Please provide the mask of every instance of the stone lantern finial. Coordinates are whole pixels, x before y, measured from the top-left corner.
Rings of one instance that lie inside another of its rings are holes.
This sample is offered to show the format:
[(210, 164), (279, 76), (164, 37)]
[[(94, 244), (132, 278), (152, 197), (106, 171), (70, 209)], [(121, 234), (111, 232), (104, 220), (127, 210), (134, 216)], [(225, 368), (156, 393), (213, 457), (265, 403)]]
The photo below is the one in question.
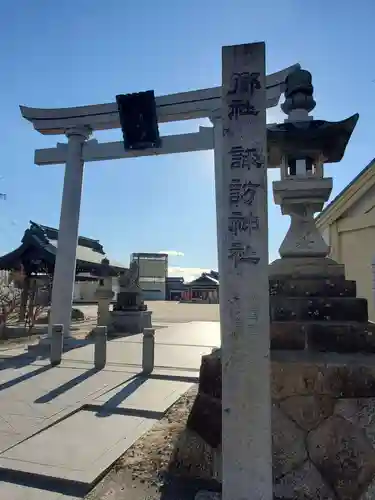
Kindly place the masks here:
[(304, 121), (313, 119), (309, 116), (309, 112), (315, 108), (316, 104), (313, 95), (312, 75), (309, 71), (299, 68), (288, 75), (285, 82), (285, 101), (281, 106), (284, 113), (288, 115), (288, 119), (285, 121)]

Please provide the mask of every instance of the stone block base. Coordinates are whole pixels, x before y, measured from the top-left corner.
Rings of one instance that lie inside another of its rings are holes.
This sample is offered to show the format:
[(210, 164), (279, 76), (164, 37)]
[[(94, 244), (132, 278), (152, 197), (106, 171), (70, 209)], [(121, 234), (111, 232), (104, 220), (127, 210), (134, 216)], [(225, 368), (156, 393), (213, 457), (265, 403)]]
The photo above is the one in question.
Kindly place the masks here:
[(370, 323), (350, 322), (334, 322), (314, 321), (308, 322), (288, 321), (272, 322), (270, 327), (271, 339), (271, 350), (286, 350), (318, 352), (355, 353), (375, 353), (375, 326)]
[(111, 324), (112, 322), (111, 333), (112, 335), (121, 334), (131, 334), (142, 333), (145, 328), (151, 328), (152, 324), (151, 317), (152, 311), (138, 311), (140, 310), (132, 311), (111, 311)]
[(313, 279), (317, 277), (325, 278), (342, 277), (344, 280), (345, 274), (345, 270), (344, 265), (339, 264), (333, 260), (328, 258), (315, 257), (285, 258), (287, 257), (274, 260), (269, 266), (269, 277), (275, 279), (288, 277), (288, 279), (311, 278)]
[[(272, 428), (274, 493), (276, 497), (287, 499), (366, 500), (375, 499), (375, 356), (351, 355), (335, 355), (332, 363), (316, 360), (312, 362), (288, 362), (272, 361), (271, 383), (272, 397)], [(187, 428), (175, 450), (174, 461), (185, 475), (199, 476), (201, 471), (204, 478), (219, 479), (221, 439), (221, 369), (220, 350), (204, 357), (201, 368), (199, 391), (187, 423)], [(198, 460), (199, 467), (191, 466)]]

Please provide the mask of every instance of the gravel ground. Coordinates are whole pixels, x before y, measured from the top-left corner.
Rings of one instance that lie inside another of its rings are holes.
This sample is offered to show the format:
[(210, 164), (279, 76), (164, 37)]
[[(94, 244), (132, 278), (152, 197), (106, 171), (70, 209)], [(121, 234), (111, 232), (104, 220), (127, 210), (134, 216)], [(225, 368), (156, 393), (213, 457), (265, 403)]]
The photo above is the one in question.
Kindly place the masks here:
[(168, 471), (169, 466), (175, 442), (184, 428), (198, 388), (194, 386), (173, 405), (159, 422), (120, 457), (109, 472), (95, 488), (86, 496), (86, 500), (193, 500), (197, 491), (208, 486), (200, 481), (189, 480), (178, 477)]

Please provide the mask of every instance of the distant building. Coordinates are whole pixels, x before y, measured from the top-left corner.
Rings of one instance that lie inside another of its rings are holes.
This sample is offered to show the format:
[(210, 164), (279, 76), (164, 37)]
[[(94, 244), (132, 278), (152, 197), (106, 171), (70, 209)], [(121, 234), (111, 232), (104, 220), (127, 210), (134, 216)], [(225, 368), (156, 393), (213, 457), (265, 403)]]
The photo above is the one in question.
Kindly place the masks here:
[(143, 292), (143, 296), (144, 300), (166, 300), (166, 284), (168, 273), (168, 255), (160, 253), (133, 253), (130, 258), (131, 262), (137, 262), (139, 269), (139, 285)]
[(219, 276), (218, 272), (212, 271), (208, 272), (205, 272), (198, 278), (186, 284), (187, 291), (185, 296), (189, 300), (195, 301), (199, 301), (211, 303), (218, 303), (219, 299)]
[[(34, 276), (49, 276), (52, 280), (58, 244), (58, 230), (53, 228), (30, 221), (30, 227), (24, 231), (20, 246), (9, 253), (0, 257), (1, 280), (5, 278), (8, 272), (21, 272), (27, 278)], [(107, 257), (100, 242), (83, 236), (79, 236), (76, 254), (76, 273), (73, 300), (77, 302), (96, 302), (95, 293), (98, 282), (98, 277), (103, 267), (102, 260)], [(111, 269), (114, 275), (114, 282), (118, 282), (116, 276), (126, 267), (109, 259)]]
[(167, 277), (166, 284), (166, 300), (178, 301), (214, 303), (218, 303), (219, 299), (219, 274), (217, 271), (203, 272), (200, 277), (186, 284), (183, 277)]
[(183, 297), (184, 292), (186, 292), (187, 288), (183, 277), (167, 277), (166, 284), (166, 300), (175, 301), (180, 301)]

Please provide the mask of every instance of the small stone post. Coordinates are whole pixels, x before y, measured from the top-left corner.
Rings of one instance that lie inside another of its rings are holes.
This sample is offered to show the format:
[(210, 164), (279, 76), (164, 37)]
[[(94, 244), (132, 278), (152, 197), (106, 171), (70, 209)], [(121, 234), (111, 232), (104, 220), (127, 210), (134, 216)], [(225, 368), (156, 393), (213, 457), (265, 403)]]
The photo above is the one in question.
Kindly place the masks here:
[(143, 335), (142, 363), (142, 368), (144, 373), (151, 373), (154, 368), (154, 362), (155, 340), (155, 328), (144, 328)]
[(94, 360), (95, 368), (99, 370), (103, 369), (106, 365), (107, 349), (107, 326), (97, 326), (94, 330), (94, 342), (95, 340), (94, 349)]
[(256, 43), (243, 45), (222, 47), (222, 114), (223, 126), (222, 149), (222, 215), (219, 219), (220, 233), (218, 240), (222, 246), (220, 263), (220, 316), (222, 327), (222, 454), (223, 500), (272, 500), (271, 411), (270, 386), (270, 336), (269, 313), (267, 190), (266, 94), (265, 85), (265, 43)]
[(56, 366), (60, 364), (62, 358), (64, 338), (64, 329), (63, 325), (56, 324), (52, 326), (52, 334), (50, 346), (50, 362), (52, 366)]

